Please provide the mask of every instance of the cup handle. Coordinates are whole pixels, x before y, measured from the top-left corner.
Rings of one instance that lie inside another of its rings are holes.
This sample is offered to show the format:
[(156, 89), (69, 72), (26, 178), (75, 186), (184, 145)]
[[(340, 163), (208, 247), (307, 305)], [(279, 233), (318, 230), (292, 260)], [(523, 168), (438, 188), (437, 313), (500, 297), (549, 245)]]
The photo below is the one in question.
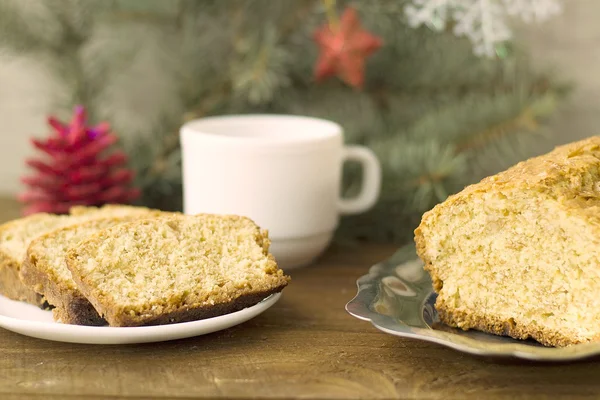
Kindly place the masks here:
[(367, 210), (373, 206), (379, 197), (381, 185), (381, 166), (375, 154), (369, 149), (363, 146), (345, 146), (342, 156), (342, 162), (351, 161), (356, 161), (360, 163), (363, 169), (363, 178), (361, 191), (357, 196), (349, 199), (344, 198), (340, 198), (338, 202), (338, 207), (341, 214), (356, 214)]

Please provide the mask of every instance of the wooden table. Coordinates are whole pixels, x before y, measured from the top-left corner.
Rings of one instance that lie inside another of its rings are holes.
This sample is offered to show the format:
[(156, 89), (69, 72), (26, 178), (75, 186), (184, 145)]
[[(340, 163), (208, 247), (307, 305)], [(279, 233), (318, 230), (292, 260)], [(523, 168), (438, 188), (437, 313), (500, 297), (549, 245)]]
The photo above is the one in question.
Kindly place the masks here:
[[(277, 304), (257, 318), (228, 330), (200, 337), (162, 343), (119, 346), (82, 345), (37, 340), (0, 329), (0, 399), (73, 399), (85, 397), (113, 399), (129, 398), (150, 399), (220, 397), (231, 398), (398, 398), (404, 399), (529, 398), (596, 398), (600, 396), (600, 364), (598, 360), (573, 364), (551, 365), (518, 362), (502, 363), (466, 355), (437, 345), (395, 337), (378, 331), (368, 323), (356, 319), (345, 313), (344, 304), (355, 295), (355, 281), (372, 264), (387, 257), (396, 249), (392, 246), (367, 245), (357, 248), (334, 247), (314, 266), (299, 270), (292, 274), (293, 281)], [(0, 217), (8, 218), (17, 214), (13, 203), (10, 207), (0, 201)]]

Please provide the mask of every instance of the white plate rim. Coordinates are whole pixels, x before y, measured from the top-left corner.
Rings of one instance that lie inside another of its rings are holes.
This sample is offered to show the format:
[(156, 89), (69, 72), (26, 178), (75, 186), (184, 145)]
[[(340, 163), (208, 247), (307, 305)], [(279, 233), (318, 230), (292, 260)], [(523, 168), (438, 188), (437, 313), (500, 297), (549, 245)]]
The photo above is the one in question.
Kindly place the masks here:
[[(256, 304), (239, 311), (201, 320), (173, 324), (137, 327), (111, 327), (105, 326), (99, 327), (63, 324), (54, 321), (50, 322), (17, 318), (0, 314), (0, 327), (23, 335), (48, 340), (72, 343), (93, 344), (123, 344), (146, 343), (173, 340), (203, 335), (229, 328), (247, 321), (257, 316), (275, 304), (281, 296), (281, 292), (270, 295)], [(0, 295), (0, 302), (14, 302), (5, 297)]]

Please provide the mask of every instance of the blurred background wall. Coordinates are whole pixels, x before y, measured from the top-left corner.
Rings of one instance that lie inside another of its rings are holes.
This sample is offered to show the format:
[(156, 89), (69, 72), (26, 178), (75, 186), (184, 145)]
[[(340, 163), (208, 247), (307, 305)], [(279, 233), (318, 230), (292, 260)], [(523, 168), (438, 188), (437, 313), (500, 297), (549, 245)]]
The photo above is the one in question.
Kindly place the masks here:
[[(600, 0), (565, 0), (563, 13), (540, 25), (527, 25), (519, 27), (517, 39), (531, 53), (534, 64), (542, 71), (553, 70), (560, 79), (572, 83), (574, 88), (568, 97), (551, 116), (547, 131), (549, 136), (536, 138), (534, 153), (543, 153), (556, 144), (600, 133), (596, 126), (600, 118), (600, 105), (596, 100), (600, 93), (600, 78), (597, 73), (600, 69), (600, 24), (596, 21), (600, 11)], [(24, 159), (34, 152), (29, 143), (30, 136), (44, 136), (47, 132), (45, 117), (51, 107), (51, 98), (60, 92), (60, 86), (50, 80), (51, 75), (30, 58), (0, 56), (0, 195), (13, 194), (22, 189), (18, 179), (25, 173)], [(120, 80), (117, 85), (126, 87), (127, 96), (111, 99), (105, 103), (126, 110), (120, 120), (110, 122), (120, 127), (119, 135), (127, 136), (127, 126), (138, 126), (137, 132), (149, 131), (155, 124), (153, 118), (164, 105), (160, 101), (163, 93), (174, 85), (157, 71), (153, 71), (152, 49), (145, 49), (137, 58), (136, 65), (131, 69), (137, 81)], [(345, 100), (354, 94), (359, 99), (360, 93), (349, 90), (345, 92), (334, 84), (329, 86), (324, 85), (313, 88), (318, 98), (332, 88), (339, 91)], [(301, 52), (296, 51), (296, 56), (313, 62), (316, 57), (316, 46), (310, 37), (313, 27), (302, 30), (311, 53), (309, 57), (302, 57)], [(429, 62), (445, 66), (443, 59), (430, 59), (415, 58), (412, 63)], [(367, 27), (374, 23), (363, 9), (361, 14)], [(410, 108), (404, 104), (396, 108), (405, 114), (410, 113)], [(365, 131), (379, 129), (368, 122)], [(304, 113), (302, 107), (292, 108), (291, 112)], [(477, 63), (465, 58), (462, 62), (470, 65)], [(148, 47), (158, 40), (147, 38)], [(410, 60), (400, 59), (398, 65), (406, 64)], [(349, 124), (361, 125), (356, 120)], [(445, 74), (453, 74), (452, 70), (447, 70)], [(323, 20), (319, 17), (317, 23), (322, 24)], [(436, 122), (435, 127), (445, 124)], [(311, 110), (319, 116), (319, 111)], [(365, 120), (358, 115), (357, 120)]]
[(538, 65), (553, 66), (560, 75), (573, 82), (575, 87), (567, 102), (561, 106), (555, 116), (551, 126), (557, 142), (566, 142), (593, 135), (600, 135), (600, 66), (600, 24), (597, 19), (600, 14), (600, 1), (592, 0), (570, 0), (565, 2), (564, 13), (541, 27), (527, 26), (521, 34), (533, 55), (533, 58)]
[[(600, 27), (597, 17), (600, 13), (600, 0), (568, 0), (563, 14), (540, 26), (531, 25), (522, 28), (520, 35), (533, 54), (534, 61), (541, 66), (553, 65), (561, 76), (571, 80), (576, 86), (569, 99), (552, 118), (551, 131), (555, 137), (552, 142), (541, 144), (540, 151), (544, 151), (555, 143), (564, 142), (600, 133), (600, 103), (598, 99), (600, 95)], [(0, 58), (0, 194), (12, 194), (20, 189), (19, 178), (25, 171), (23, 159), (32, 151), (27, 139), (32, 135), (43, 135), (46, 131), (44, 116), (47, 106), (47, 98), (50, 88), (46, 81), (42, 70), (29, 60)]]
[(43, 117), (47, 109), (47, 83), (41, 70), (29, 60), (17, 60), (5, 58), (0, 58), (0, 194), (14, 194), (20, 189), (19, 177), (25, 172), (24, 158), (33, 152), (28, 141), (32, 134), (43, 135), (46, 131), (45, 119)]

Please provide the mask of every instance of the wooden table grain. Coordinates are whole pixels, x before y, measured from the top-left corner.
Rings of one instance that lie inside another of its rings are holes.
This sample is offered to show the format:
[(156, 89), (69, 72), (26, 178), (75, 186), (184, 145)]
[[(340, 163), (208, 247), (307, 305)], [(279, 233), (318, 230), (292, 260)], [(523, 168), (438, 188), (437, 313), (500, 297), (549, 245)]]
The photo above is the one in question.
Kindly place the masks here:
[[(292, 282), (276, 305), (251, 321), (224, 331), (200, 337), (153, 344), (108, 346), (59, 343), (31, 338), (0, 329), (0, 399), (67, 399), (90, 398), (98, 399), (241, 398), (294, 398), (351, 399), (359, 398), (422, 399), (597, 398), (600, 394), (600, 361), (594, 360), (571, 364), (541, 364), (518, 362), (503, 362), (470, 356), (433, 344), (395, 337), (378, 331), (368, 323), (356, 319), (345, 313), (344, 304), (355, 295), (355, 281), (374, 263), (391, 255), (396, 247), (381, 245), (364, 245), (350, 248), (333, 246), (316, 265), (292, 272)], [(7, 219), (18, 215), (14, 202), (0, 201), (0, 218)]]

